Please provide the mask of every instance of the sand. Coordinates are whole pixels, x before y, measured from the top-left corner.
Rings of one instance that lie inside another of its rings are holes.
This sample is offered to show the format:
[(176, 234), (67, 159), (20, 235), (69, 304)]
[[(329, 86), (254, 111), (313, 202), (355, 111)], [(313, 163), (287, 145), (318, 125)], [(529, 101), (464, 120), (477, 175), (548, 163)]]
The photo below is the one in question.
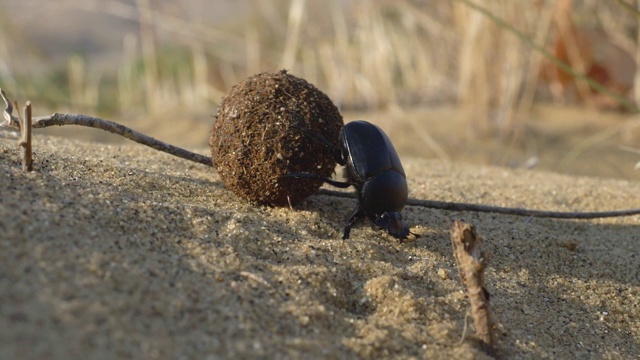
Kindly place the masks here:
[[(356, 225), (348, 241), (341, 240), (342, 222), (355, 205), (354, 200), (315, 194), (295, 209), (258, 207), (242, 201), (223, 187), (214, 170), (134, 144), (106, 145), (35, 135), (34, 172), (21, 172), (15, 137), (0, 131), (0, 359), (109, 359), (330, 358), (334, 359), (425, 358), (489, 358), (476, 343), (472, 324), (462, 339), (469, 303), (457, 273), (449, 237), (449, 222), (455, 218), (474, 224), (485, 241), (484, 250), (491, 254), (486, 277), (496, 324), (497, 355), (504, 358), (583, 358), (634, 359), (640, 352), (640, 216), (584, 221), (532, 219), (505, 215), (449, 212), (415, 207), (406, 207), (402, 215), (420, 239), (403, 243), (364, 224)], [(567, 211), (620, 209), (640, 206), (640, 182), (560, 175), (548, 172), (465, 165), (413, 158), (403, 158), (412, 198)]]

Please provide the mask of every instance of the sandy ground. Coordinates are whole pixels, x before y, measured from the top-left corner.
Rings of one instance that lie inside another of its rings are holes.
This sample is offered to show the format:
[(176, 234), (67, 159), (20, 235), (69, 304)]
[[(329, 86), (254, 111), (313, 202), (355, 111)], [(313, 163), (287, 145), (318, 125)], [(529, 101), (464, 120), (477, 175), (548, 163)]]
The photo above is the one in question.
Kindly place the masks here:
[[(0, 131), (0, 359), (255, 358), (486, 358), (474, 340), (472, 325), (461, 342), (468, 302), (457, 274), (448, 233), (449, 219), (460, 219), (475, 225), (492, 257), (486, 274), (495, 319), (498, 355), (504, 358), (590, 358), (633, 359), (640, 353), (640, 216), (589, 221), (545, 220), (492, 214), (455, 213), (408, 206), (403, 212), (406, 222), (423, 237), (404, 244), (363, 224), (357, 225), (349, 241), (340, 240), (343, 220), (354, 207), (354, 200), (316, 194), (296, 209), (257, 207), (241, 201), (222, 186), (217, 175), (210, 169), (131, 143), (110, 145), (81, 142), (40, 135), (35, 136), (35, 172), (22, 173), (15, 139)], [(637, 207), (640, 203), (640, 182), (568, 176), (538, 171), (481, 167), (414, 158), (404, 158), (412, 198), (454, 201), (555, 210), (601, 210)]]

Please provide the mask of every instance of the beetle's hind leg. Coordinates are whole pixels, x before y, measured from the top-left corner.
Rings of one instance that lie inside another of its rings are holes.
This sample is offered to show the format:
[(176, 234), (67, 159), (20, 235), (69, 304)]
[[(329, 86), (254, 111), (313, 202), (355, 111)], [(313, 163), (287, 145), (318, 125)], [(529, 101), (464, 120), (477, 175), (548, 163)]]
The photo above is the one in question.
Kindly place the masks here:
[(290, 173), (283, 176), (283, 177), (302, 178), (309, 178), (314, 179), (321, 180), (326, 183), (339, 188), (347, 188), (351, 186), (351, 183), (334, 180), (327, 178), (325, 178), (315, 174), (298, 172), (293, 172), (295, 173)]

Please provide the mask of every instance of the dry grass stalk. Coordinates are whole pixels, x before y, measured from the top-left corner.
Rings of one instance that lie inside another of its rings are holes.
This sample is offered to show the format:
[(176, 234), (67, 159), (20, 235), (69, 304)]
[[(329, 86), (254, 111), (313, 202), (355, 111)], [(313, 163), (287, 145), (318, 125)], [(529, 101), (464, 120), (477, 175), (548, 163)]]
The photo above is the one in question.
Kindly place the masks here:
[(152, 109), (156, 106), (162, 103), (161, 96), (158, 66), (157, 62), (158, 58), (156, 49), (153, 22), (153, 14), (149, 0), (137, 0), (136, 4), (139, 10), (140, 21), (140, 27), (141, 47), (144, 63), (144, 81), (146, 90), (146, 101), (147, 107)]
[(489, 293), (486, 288), (484, 273), (487, 263), (487, 259), (485, 255), (481, 250), (482, 238), (478, 236), (473, 226), (456, 220), (452, 225), (450, 231), (454, 254), (457, 262), (460, 277), (463, 283), (466, 287), (471, 305), (471, 315), (474, 322), (478, 338), (489, 351), (493, 352), (494, 339), (493, 330), (493, 322), (491, 316), (489, 298)]
[[(454, 12), (453, 18), (460, 43), (460, 47), (457, 53), (457, 71), (458, 75), (457, 94), (458, 104), (474, 110), (475, 118), (474, 126), (484, 131), (492, 129), (492, 125), (489, 120), (493, 121), (502, 134), (510, 132), (514, 126), (513, 119), (513, 112), (527, 83), (526, 73), (522, 69), (527, 67), (531, 51), (523, 42), (504, 31), (503, 24), (515, 23), (527, 33), (536, 26), (531, 14), (531, 6), (523, 3), (504, 1), (475, 1), (475, 8), (466, 1), (458, 1), (452, 5)], [(477, 8), (484, 9), (495, 17), (491, 18)], [(502, 19), (502, 23), (493, 19)]]
[[(585, 75), (587, 71), (587, 61), (589, 61), (590, 53), (591, 49), (585, 38), (578, 33), (576, 28), (571, 19), (572, 7), (572, 0), (561, 0), (556, 3), (556, 8), (554, 12), (554, 21), (557, 27), (560, 39), (565, 46), (569, 64), (578, 72)], [(582, 81), (575, 82), (579, 95), (586, 100), (588, 105), (592, 106), (589, 95), (590, 91), (588, 84)]]
[[(540, 58), (548, 56), (535, 45), (544, 44), (556, 3), (547, 1), (516, 2), (505, 0), (458, 0), (454, 2), (438, 2), (419, 0), (353, 2), (350, 6), (339, 0), (319, 4), (303, 0), (252, 1), (250, 21), (212, 24), (171, 12), (149, 0), (137, 0), (129, 4), (109, 2), (97, 7), (80, 2), (64, 6), (140, 22), (137, 37), (125, 38), (116, 86), (109, 85), (113, 74), (94, 69), (88, 57), (85, 65), (80, 59), (70, 60), (68, 70), (69, 104), (87, 111), (107, 110), (161, 112), (170, 98), (190, 107), (194, 104), (210, 107), (233, 85), (249, 75), (284, 67), (316, 84), (341, 106), (359, 109), (423, 105), (457, 98), (460, 104), (475, 110), (475, 127), (488, 128), (487, 119), (495, 120), (502, 133), (515, 126), (515, 106), (525, 110), (534, 98)], [(636, 19), (624, 8), (602, 1), (574, 8), (576, 14), (590, 13), (590, 8), (597, 9), (598, 21), (630, 51), (634, 51), (634, 42), (625, 34)], [(0, 27), (0, 38), (8, 40), (0, 49), (0, 54), (12, 54), (0, 61), (8, 70), (2, 80), (12, 85), (14, 73), (24, 73), (10, 57), (15, 57), (15, 39), (9, 26)], [(582, 88), (594, 87), (581, 79)], [(185, 57), (172, 58), (180, 50)]]
[(294, 66), (297, 52), (299, 47), (299, 41), (301, 25), (303, 21), (306, 0), (293, 0), (290, 5), (286, 37), (281, 64), (281, 68), (287, 69)]

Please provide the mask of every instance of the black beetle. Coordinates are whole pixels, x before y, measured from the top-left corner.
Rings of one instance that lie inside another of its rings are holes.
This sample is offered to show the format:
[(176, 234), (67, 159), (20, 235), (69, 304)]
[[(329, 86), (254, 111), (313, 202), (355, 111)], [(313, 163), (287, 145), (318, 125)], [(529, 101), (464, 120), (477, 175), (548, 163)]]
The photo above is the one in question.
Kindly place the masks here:
[(333, 149), (334, 155), (339, 164), (346, 167), (347, 182), (342, 182), (307, 173), (290, 173), (287, 177), (306, 178), (316, 178), (336, 187), (345, 188), (353, 185), (356, 189), (359, 202), (354, 212), (345, 223), (343, 239), (349, 238), (351, 227), (361, 218), (366, 216), (376, 225), (398, 239), (406, 239), (411, 233), (408, 228), (403, 222), (400, 212), (403, 208), (408, 198), (408, 189), (405, 172), (395, 149), (386, 134), (377, 126), (365, 121), (360, 120), (350, 122), (343, 126), (339, 135), (340, 148), (337, 148), (328, 140), (301, 127), (293, 126), (318, 141)]

